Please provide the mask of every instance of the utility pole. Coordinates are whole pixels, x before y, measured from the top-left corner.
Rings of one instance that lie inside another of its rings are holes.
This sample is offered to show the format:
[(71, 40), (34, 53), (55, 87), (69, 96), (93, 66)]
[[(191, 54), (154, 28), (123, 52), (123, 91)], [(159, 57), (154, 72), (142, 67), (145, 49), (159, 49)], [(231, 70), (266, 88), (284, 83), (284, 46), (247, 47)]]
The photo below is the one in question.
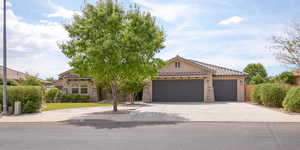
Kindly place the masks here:
[(7, 47), (6, 43), (7, 45), (6, 36), (6, 0), (3, 0), (3, 110), (2, 114), (5, 115), (9, 114), (8, 113), (7, 106), (7, 62), (6, 57), (7, 59)]

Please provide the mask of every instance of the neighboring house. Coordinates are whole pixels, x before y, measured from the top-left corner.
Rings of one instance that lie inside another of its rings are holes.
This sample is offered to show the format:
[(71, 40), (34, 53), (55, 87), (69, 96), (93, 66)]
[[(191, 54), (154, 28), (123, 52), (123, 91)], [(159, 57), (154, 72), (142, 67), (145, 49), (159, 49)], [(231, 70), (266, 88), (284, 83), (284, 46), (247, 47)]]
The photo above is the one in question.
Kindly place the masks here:
[(176, 57), (168, 61), (168, 65), (164, 67), (159, 70), (159, 75), (154, 78), (153, 79), (143, 91), (143, 101), (148, 103), (153, 102), (203, 102), (226, 101), (244, 101), (245, 97), (245, 78), (247, 75), (246, 73), (229, 69), (222, 67), (204, 63), (198, 61), (187, 59), (177, 56)]
[(300, 85), (300, 68), (295, 70), (294, 69), (293, 73), (296, 79), (296, 84), (299, 85)]
[(90, 77), (83, 77), (73, 73), (72, 74), (70, 70), (59, 74), (59, 80), (55, 82), (55, 86), (60, 89), (61, 89), (64, 94), (85, 94), (90, 96), (91, 101), (98, 101), (97, 87), (96, 86)]
[[(72, 73), (70, 70), (59, 74), (59, 80), (58, 80), (54, 83), (56, 88), (61, 89), (64, 94), (85, 94), (90, 96), (90, 101), (95, 101), (93, 102), (104, 100), (109, 100), (112, 98), (111, 95), (110, 90), (109, 90), (102, 88), (97, 87), (94, 81), (89, 77), (85, 77)], [(125, 94), (120, 94), (118, 97), (120, 101), (126, 101), (127, 99), (127, 95)]]
[[(32, 77), (32, 76), (26, 73), (21, 72), (10, 68), (7, 68), (7, 79), (11, 79), (18, 80), (23, 79), (27, 77)], [(0, 66), (0, 75), (2, 79), (3, 76), (3, 66)], [(49, 82), (45, 80), (38, 78), (36, 78), (42, 82), (42, 83), (49, 84)]]
[[(18, 80), (23, 79), (30, 76), (29, 74), (14, 70), (14, 69), (7, 68), (7, 78), (9, 79), (13, 79)], [(3, 66), (0, 66), (0, 74), (2, 78), (3, 76)]]

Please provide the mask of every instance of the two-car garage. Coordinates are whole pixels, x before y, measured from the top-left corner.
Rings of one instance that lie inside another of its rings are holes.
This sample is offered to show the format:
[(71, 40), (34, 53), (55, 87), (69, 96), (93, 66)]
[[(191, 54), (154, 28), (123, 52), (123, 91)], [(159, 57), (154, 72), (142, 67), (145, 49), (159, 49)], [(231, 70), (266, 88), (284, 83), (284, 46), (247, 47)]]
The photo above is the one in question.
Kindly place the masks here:
[[(155, 102), (203, 102), (204, 100), (204, 80), (153, 80), (152, 83), (152, 101)], [(237, 80), (213, 80), (213, 85), (214, 91), (215, 101), (237, 101)]]

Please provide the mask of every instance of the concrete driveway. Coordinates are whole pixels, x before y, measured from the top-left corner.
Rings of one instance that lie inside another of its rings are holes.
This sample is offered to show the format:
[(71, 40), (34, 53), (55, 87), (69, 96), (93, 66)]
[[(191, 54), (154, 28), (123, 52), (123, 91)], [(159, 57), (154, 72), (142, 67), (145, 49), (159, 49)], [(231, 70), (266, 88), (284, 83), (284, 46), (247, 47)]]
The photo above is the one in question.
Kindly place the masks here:
[(229, 102), (223, 103), (156, 103), (150, 104), (146, 106), (138, 108), (134, 111), (129, 114), (117, 115), (92, 115), (81, 117), (79, 119), (98, 119), (118, 121), (203, 121), (236, 122), (300, 122), (300, 114), (290, 114), (282, 112), (269, 108), (252, 104), (246, 103)]

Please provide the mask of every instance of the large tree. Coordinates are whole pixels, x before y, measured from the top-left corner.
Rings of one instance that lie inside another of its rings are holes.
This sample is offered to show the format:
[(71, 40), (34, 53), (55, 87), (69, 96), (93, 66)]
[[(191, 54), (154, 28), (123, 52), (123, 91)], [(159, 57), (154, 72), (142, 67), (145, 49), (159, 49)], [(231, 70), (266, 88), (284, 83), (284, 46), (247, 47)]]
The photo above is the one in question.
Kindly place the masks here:
[(272, 44), (270, 48), (274, 51), (276, 58), (280, 61), (285, 64), (291, 65), (295, 65), (298, 67), (300, 67), (300, 21), (299, 21), (291, 24), (289, 28), (284, 31), (281, 35), (275, 36), (272, 37)]
[(252, 78), (256, 79), (254, 80), (258, 80), (258, 78), (266, 79), (265, 78), (267, 77), (267, 73), (263, 65), (259, 63), (256, 64), (254, 63), (250, 64), (248, 64), (244, 69), (243, 71), (249, 74), (246, 78), (246, 81), (248, 84), (251, 83)]
[(155, 18), (148, 12), (142, 12), (137, 5), (132, 5), (126, 9), (120, 5), (117, 1), (111, 0), (99, 0), (95, 5), (87, 4), (82, 11), (82, 15), (75, 15), (72, 23), (65, 25), (65, 29), (69, 32), (70, 40), (64, 42), (59, 45), (65, 55), (71, 60), (69, 64), (73, 67), (75, 72), (81, 75), (86, 75), (91, 77), (99, 83), (104, 83), (110, 86), (113, 100), (113, 110), (117, 112), (117, 97), (120, 86), (124, 81), (129, 81), (133, 80), (138, 76), (141, 78), (149, 78), (155, 75), (163, 63), (163, 61), (154, 57), (164, 46), (165, 37), (162, 28), (158, 27), (156, 24)]

